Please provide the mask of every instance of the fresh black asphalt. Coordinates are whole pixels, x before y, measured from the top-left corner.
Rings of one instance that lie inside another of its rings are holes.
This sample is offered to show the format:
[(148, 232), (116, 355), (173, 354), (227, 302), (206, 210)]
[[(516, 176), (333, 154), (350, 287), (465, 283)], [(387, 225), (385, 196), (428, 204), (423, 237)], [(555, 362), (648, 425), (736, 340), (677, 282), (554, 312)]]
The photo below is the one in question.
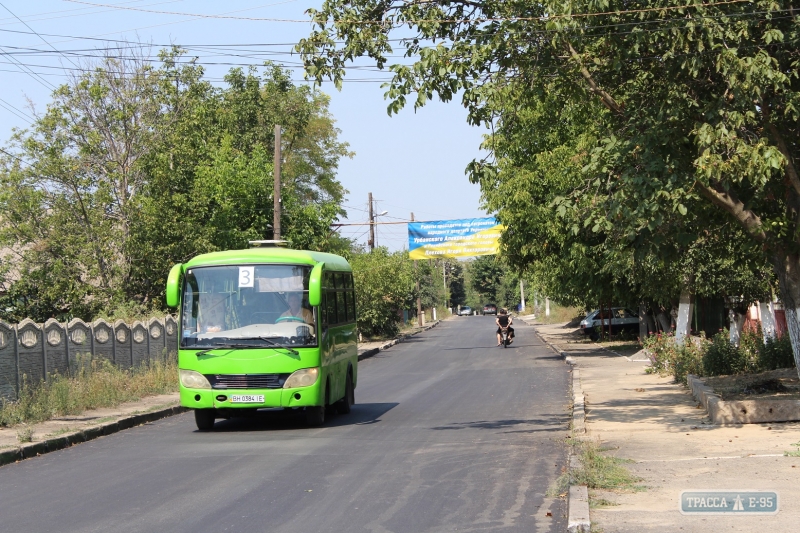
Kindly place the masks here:
[(330, 532), (416, 533), (431, 532), (561, 532), (566, 530), (566, 502), (544, 496), (565, 465), (568, 428), (568, 367), (535, 337), (532, 328), (519, 324), (517, 341), (506, 349), (495, 347), (493, 317), (456, 317), (360, 363), (356, 404), (349, 415), (336, 415), (320, 428), (304, 428), (299, 418), (287, 412), (270, 412), (256, 418), (218, 421), (214, 432), (196, 432), (192, 413), (176, 416), (56, 452), (0, 468), (0, 532), (178, 532), (305, 533)]

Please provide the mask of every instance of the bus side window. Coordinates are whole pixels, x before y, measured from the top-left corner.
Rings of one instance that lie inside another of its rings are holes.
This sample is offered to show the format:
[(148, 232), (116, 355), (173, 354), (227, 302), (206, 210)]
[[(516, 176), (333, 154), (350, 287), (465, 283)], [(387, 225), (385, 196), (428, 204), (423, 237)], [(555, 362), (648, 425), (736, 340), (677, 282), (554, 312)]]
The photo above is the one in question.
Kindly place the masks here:
[(334, 278), (333, 273), (326, 273), (325, 276), (327, 280), (325, 294), (326, 292), (326, 307), (328, 322), (331, 326), (338, 324), (337, 313), (337, 296), (335, 291)]
[(354, 288), (353, 277), (351, 273), (348, 273), (347, 276), (348, 284), (347, 284), (349, 296), (350, 296), (349, 302), (348, 315), (351, 321), (354, 322), (356, 321), (356, 300)]
[(345, 323), (348, 321), (347, 316), (347, 309), (345, 283), (344, 278), (344, 274), (340, 273), (335, 273), (335, 280), (337, 296), (337, 323)]
[(327, 309), (327, 294), (323, 289), (322, 296), (320, 305), (318, 309), (319, 319), (321, 326), (322, 331), (326, 330), (328, 326)]

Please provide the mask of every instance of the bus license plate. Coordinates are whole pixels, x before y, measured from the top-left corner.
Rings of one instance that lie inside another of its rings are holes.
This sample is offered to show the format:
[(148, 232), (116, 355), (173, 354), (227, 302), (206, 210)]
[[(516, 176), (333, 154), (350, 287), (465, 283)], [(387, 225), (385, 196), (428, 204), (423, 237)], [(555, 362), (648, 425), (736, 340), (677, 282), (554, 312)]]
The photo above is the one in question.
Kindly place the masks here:
[(264, 395), (231, 395), (231, 403), (264, 403)]

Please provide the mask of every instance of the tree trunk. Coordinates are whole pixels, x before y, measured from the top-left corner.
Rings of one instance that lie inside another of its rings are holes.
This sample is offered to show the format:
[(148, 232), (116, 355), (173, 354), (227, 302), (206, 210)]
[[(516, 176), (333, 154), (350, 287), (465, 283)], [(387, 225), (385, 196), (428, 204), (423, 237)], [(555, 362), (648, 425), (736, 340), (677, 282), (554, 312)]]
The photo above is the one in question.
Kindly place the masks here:
[(661, 328), (664, 333), (668, 333), (671, 329), (671, 319), (669, 315), (663, 310), (656, 314), (656, 319), (657, 319)]
[(796, 254), (781, 254), (775, 260), (775, 269), (779, 282), (781, 297), (785, 311), (788, 332), (792, 346), (796, 368), (800, 377), (800, 261), (800, 257)]
[(761, 326), (764, 342), (766, 343), (768, 339), (776, 337), (776, 323), (773, 309), (772, 302), (759, 302), (759, 310), (761, 321)]
[(690, 334), (693, 307), (692, 302), (692, 295), (687, 287), (681, 291), (678, 315), (676, 321), (675, 339), (677, 344), (681, 345), (684, 343), (684, 339)]
[(746, 310), (742, 311), (741, 309), (731, 309), (729, 313), (730, 322), (729, 337), (730, 343), (737, 346), (740, 344), (741, 335), (746, 318)]
[(648, 319), (647, 310), (647, 305), (643, 304), (640, 304), (639, 309), (639, 340), (643, 343), (647, 338), (650, 332), (654, 331), (653, 330), (647, 320)]

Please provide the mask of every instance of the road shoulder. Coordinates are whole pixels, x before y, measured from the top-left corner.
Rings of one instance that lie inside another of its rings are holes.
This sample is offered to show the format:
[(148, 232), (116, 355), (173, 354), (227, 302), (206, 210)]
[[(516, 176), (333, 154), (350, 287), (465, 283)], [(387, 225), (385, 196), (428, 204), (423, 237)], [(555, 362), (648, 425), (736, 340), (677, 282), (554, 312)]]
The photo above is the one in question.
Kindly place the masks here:
[[(640, 478), (645, 490), (638, 492), (591, 491), (595, 501), (606, 500), (612, 504), (591, 509), (591, 521), (603, 530), (624, 532), (689, 530), (698, 532), (726, 530), (751, 531), (760, 524), (774, 531), (792, 531), (800, 516), (800, 458), (788, 456), (784, 453), (798, 449), (792, 445), (800, 440), (800, 423), (749, 424), (734, 426), (715, 426), (685, 386), (673, 382), (672, 378), (645, 373), (646, 362), (618, 355), (590, 344), (566, 343), (563, 325), (536, 325), (537, 331), (555, 350), (575, 363), (585, 400), (587, 437), (596, 440), (608, 454), (631, 461), (628, 466), (633, 474)], [(776, 516), (716, 516), (712, 518), (684, 516), (677, 510), (680, 491), (689, 489), (774, 490), (779, 492), (781, 508)]]
[[(126, 429), (184, 412), (185, 408), (180, 407), (178, 392), (170, 394), (152, 396), (133, 402), (128, 402), (115, 407), (89, 410), (79, 415), (69, 415), (34, 424), (19, 425), (8, 428), (0, 428), (0, 466), (58, 450)], [(20, 442), (21, 435), (25, 441), (29, 437), (31, 442)]]

